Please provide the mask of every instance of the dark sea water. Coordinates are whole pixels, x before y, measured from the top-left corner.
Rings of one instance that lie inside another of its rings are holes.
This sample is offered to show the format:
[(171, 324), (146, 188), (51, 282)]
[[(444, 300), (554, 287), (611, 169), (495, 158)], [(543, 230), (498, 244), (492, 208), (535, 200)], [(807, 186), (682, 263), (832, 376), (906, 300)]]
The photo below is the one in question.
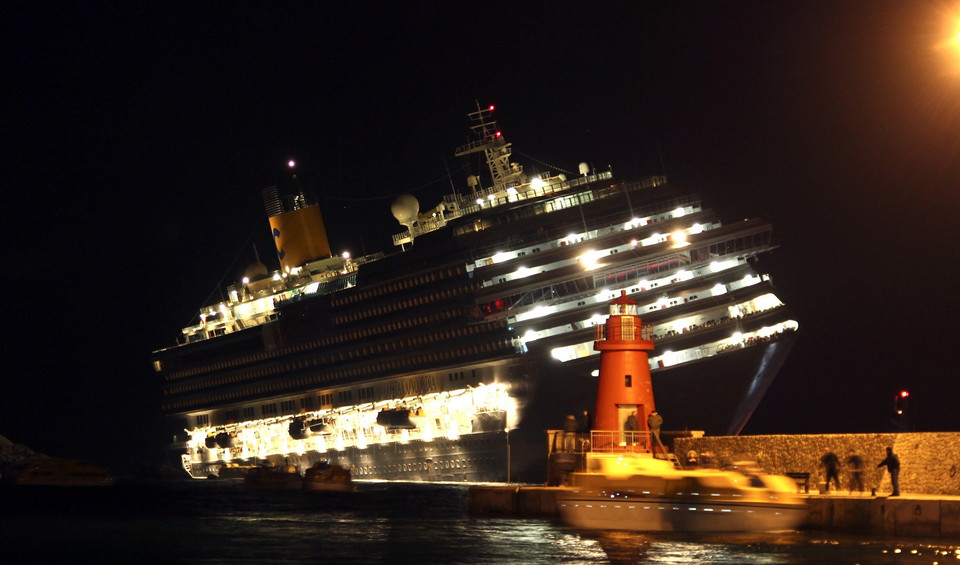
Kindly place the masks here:
[(895, 540), (840, 536), (818, 532), (736, 535), (647, 535), (623, 532), (594, 533), (577, 531), (547, 520), (469, 516), (467, 510), (468, 486), (362, 482), (357, 493), (307, 493), (296, 491), (247, 491), (236, 481), (181, 481), (79, 489), (32, 487), (0, 490), (0, 563), (525, 563), (642, 563), (805, 564), (958, 563), (957, 544), (934, 540)]

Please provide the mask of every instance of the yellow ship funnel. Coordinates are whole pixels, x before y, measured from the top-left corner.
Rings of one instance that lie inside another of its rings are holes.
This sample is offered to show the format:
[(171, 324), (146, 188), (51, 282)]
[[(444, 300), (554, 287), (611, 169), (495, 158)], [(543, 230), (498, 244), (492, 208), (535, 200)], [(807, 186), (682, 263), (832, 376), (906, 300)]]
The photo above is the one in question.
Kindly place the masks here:
[(282, 270), (286, 272), (293, 268), (301, 266), (310, 261), (331, 257), (331, 252), (319, 206), (315, 204), (305, 205), (283, 206), (276, 194), (276, 187), (264, 191), (271, 230)]

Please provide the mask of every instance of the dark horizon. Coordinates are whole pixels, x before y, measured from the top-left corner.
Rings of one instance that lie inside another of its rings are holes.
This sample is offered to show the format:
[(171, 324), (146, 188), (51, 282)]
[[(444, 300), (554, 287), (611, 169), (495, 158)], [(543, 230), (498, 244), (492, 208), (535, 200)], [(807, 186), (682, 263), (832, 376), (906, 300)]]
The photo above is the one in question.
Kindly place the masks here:
[(388, 237), (401, 229), (388, 210), (393, 196), (412, 191), (425, 208), (451, 190), (447, 172), (465, 186), (452, 151), (468, 137), (467, 114), (476, 102), (497, 105), (499, 123), (524, 167), (574, 170), (582, 160), (626, 180), (665, 173), (672, 184), (701, 193), (727, 223), (753, 216), (770, 221), (781, 247), (759, 260), (800, 324), (799, 341), (744, 433), (889, 432), (894, 395), (908, 389), (917, 431), (957, 431), (952, 409), (960, 388), (951, 356), (958, 303), (953, 262), (960, 212), (960, 54), (939, 49), (959, 15), (938, 2), (615, 2), (592, 6), (562, 3), (543, 8), (489, 5), (483, 13), (444, 4), (288, 7), (268, 5), (91, 8), (27, 6), (5, 7), (4, 64), (10, 99), (5, 106), (4, 158), (8, 199), (5, 211), (3, 283), (8, 334), (0, 435), (49, 455), (81, 458), (115, 466), (127, 461), (152, 461), (162, 450), (159, 385), (150, 365), (150, 352), (169, 345), (224, 279), (224, 287), (253, 260), (252, 242), (264, 259), (274, 260), (260, 190), (286, 180), (286, 160), (297, 159), (305, 183), (318, 192), (333, 247), (358, 253), (390, 248)]

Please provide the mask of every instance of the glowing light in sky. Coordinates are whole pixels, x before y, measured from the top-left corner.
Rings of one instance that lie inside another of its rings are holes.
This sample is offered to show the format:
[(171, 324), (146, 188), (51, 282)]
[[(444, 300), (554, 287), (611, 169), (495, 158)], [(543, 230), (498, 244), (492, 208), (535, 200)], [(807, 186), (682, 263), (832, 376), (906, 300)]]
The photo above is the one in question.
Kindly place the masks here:
[(944, 39), (933, 46), (934, 50), (944, 54), (948, 73), (956, 76), (960, 75), (960, 10), (953, 13), (943, 15)]

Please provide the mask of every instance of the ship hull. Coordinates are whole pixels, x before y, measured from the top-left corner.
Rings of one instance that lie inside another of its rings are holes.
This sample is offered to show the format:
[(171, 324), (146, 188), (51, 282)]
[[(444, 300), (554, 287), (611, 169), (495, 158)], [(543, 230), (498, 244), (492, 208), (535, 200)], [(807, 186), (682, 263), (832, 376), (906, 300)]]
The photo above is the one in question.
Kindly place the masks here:
[[(439, 482), (510, 482), (543, 483), (547, 476), (547, 430), (560, 428), (566, 415), (592, 411), (596, 392), (596, 379), (590, 375), (592, 369), (589, 363), (562, 363), (527, 358), (522, 363), (536, 363), (538, 370), (527, 379), (518, 407), (518, 426), (508, 432), (503, 429), (480, 431), (449, 438), (371, 443), (362, 448), (357, 446), (246, 459), (247, 464), (268, 462), (277, 465), (296, 465), (305, 470), (322, 460), (351, 469), (355, 479)], [(654, 371), (653, 380), (658, 410), (665, 418), (664, 430), (700, 430), (712, 435), (736, 434), (761, 400), (796, 339), (795, 334), (788, 334), (775, 341), (718, 355), (699, 362)], [(183, 466), (193, 478), (205, 478), (218, 475), (223, 461), (208, 461)]]

